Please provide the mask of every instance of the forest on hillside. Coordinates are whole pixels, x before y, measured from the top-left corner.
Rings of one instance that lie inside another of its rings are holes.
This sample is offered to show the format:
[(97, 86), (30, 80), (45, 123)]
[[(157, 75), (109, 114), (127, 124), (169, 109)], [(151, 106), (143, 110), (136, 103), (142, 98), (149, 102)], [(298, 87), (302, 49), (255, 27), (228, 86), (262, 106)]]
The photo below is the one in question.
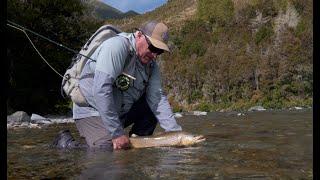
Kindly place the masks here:
[[(12, 0), (7, 2), (7, 18), (26, 27), (75, 49), (80, 49), (90, 35), (102, 24), (111, 23), (119, 26), (123, 30), (130, 31), (146, 20), (156, 19), (169, 24), (172, 53), (163, 55), (159, 60), (164, 88), (175, 111), (196, 110), (212, 111), (223, 110), (243, 110), (254, 105), (261, 105), (267, 108), (278, 109), (295, 106), (312, 106), (313, 86), (313, 7), (312, 0), (206, 0), (170, 0), (164, 5), (151, 12), (138, 16), (117, 20), (109, 20), (104, 22), (92, 16), (85, 5), (77, 0), (64, 1), (60, 0), (45, 1), (37, 0), (28, 1)], [(7, 113), (19, 110), (38, 113), (65, 113), (70, 110), (70, 102), (62, 98), (60, 91), (61, 78), (46, 65), (36, 53), (22, 32), (7, 28), (10, 40), (7, 47), (8, 71), (8, 79), (9, 83), (7, 105)], [(34, 42), (41, 52), (62, 75), (70, 63), (73, 54), (33, 35)]]

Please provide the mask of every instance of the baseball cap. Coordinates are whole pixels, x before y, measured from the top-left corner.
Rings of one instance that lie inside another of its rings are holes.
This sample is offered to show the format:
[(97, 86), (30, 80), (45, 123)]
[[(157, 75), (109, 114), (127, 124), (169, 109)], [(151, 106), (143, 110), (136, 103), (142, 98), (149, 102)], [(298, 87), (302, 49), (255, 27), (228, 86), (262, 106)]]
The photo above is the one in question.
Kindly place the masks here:
[(166, 51), (170, 52), (168, 45), (167, 45), (169, 37), (168, 30), (168, 28), (164, 23), (155, 21), (156, 20), (152, 20), (147, 22), (140, 27), (140, 31), (141, 31), (147, 36), (151, 43), (151, 44), (157, 48), (162, 49)]

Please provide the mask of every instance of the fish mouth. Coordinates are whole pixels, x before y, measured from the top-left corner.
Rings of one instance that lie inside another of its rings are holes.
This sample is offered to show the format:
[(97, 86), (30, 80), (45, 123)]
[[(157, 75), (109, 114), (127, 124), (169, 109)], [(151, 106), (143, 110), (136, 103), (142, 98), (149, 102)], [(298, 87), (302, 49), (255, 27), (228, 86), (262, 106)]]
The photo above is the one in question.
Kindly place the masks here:
[(194, 139), (195, 143), (199, 143), (204, 141), (207, 139), (202, 135), (198, 135), (200, 136), (195, 136)]

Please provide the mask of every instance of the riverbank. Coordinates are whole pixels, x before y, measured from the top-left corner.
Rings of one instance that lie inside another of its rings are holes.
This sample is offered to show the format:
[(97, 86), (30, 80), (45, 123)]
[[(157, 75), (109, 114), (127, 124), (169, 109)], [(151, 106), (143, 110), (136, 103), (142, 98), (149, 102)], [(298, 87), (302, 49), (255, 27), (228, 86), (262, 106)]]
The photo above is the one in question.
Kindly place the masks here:
[[(37, 114), (32, 114), (31, 117), (25, 112), (21, 111), (18, 111), (8, 116), (7, 117), (7, 129), (30, 128), (38, 128), (40, 129), (53, 124), (74, 123), (72, 116), (54, 115), (49, 115), (41, 116)], [(249, 108), (249, 109), (245, 111), (225, 110), (223, 109), (219, 111), (208, 112), (206, 111), (191, 111), (179, 112), (175, 112), (174, 115), (176, 119), (181, 118), (184, 116), (207, 116), (209, 112), (209, 114), (224, 114), (227, 116), (246, 116), (248, 113), (253, 112), (265, 111), (267, 112), (290, 111), (304, 111), (312, 108), (311, 106), (305, 107), (296, 106), (284, 109), (267, 109), (262, 106), (254, 106)]]
[(260, 106), (267, 110), (282, 110), (293, 109), (296, 107), (307, 108), (311, 108), (313, 104), (313, 98), (309, 98), (301, 99), (302, 98), (284, 100), (283, 98), (279, 98), (270, 99), (266, 100), (266, 98), (260, 98), (263, 100), (244, 100), (240, 99), (235, 102), (222, 102), (218, 103), (198, 102), (191, 104), (174, 102), (170, 97), (169, 100), (174, 112), (179, 112), (192, 111), (199, 110), (197, 111), (216, 112), (245, 111), (250, 111), (250, 108), (258, 106)]

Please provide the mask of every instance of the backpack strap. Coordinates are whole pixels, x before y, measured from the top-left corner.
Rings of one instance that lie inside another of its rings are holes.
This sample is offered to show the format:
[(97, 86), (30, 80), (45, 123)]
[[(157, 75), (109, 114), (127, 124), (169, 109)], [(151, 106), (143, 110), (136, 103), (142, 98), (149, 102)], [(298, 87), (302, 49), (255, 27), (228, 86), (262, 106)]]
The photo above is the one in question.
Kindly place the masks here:
[(127, 72), (128, 68), (130, 68), (133, 64), (134, 66), (135, 61), (136, 60), (132, 59), (136, 54), (134, 49), (130, 43), (128, 38), (126, 37), (125, 37), (121, 36), (126, 39), (126, 43), (128, 48), (129, 48), (129, 58), (127, 58), (127, 59), (124, 66), (123, 71), (124, 73), (128, 74)]

